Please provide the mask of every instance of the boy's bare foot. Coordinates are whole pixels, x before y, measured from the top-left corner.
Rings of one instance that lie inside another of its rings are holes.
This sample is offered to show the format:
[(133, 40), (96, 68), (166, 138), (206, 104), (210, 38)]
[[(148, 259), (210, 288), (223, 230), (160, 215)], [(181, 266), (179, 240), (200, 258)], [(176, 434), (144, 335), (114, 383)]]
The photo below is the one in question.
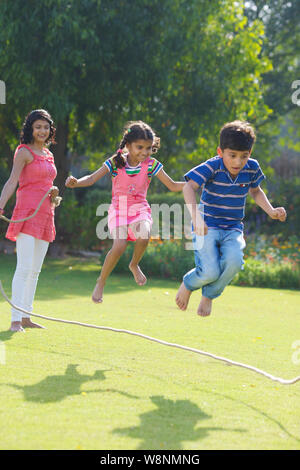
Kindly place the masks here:
[(13, 321), (15, 322), (11, 322), (11, 326), (10, 331), (17, 332), (25, 332), (20, 321)]
[(103, 294), (104, 286), (101, 282), (100, 284), (97, 280), (97, 282), (94, 289), (92, 296), (92, 301), (95, 303), (102, 303), (103, 301)]
[(45, 327), (39, 324), (32, 322), (30, 318), (24, 318), (26, 317), (22, 318), (22, 327), (27, 328), (36, 328), (45, 329)]
[(146, 276), (144, 275), (139, 266), (140, 265), (135, 265), (130, 263), (129, 265), (129, 269), (130, 269), (134, 277), (136, 283), (141, 286), (146, 284), (147, 280)]
[(203, 296), (202, 296), (197, 312), (198, 315), (204, 317), (209, 316), (211, 312), (212, 308), (212, 299), (207, 298)]
[(186, 288), (183, 282), (182, 283), (177, 293), (176, 298), (176, 303), (181, 310), (186, 310), (188, 305), (190, 296), (192, 292)]

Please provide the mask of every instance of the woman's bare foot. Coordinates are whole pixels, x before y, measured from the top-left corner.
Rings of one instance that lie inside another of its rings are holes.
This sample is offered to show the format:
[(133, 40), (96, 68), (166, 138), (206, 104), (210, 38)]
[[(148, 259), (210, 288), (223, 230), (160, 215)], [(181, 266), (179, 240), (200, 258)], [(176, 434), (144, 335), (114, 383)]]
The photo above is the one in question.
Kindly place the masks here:
[(30, 318), (24, 317), (22, 319), (22, 327), (27, 328), (36, 328), (45, 329), (45, 327), (39, 324), (32, 322)]
[(204, 317), (209, 316), (211, 312), (212, 308), (212, 299), (207, 298), (203, 296), (202, 296), (197, 312), (198, 315)]
[(139, 266), (140, 265), (135, 265), (131, 263), (129, 265), (129, 269), (130, 269), (134, 277), (136, 283), (141, 286), (146, 284), (147, 280), (146, 276), (144, 275)]
[(103, 296), (104, 284), (98, 281), (97, 280), (92, 296), (92, 301), (95, 303), (102, 303), (103, 301)]
[(25, 332), (20, 321), (13, 321), (15, 322), (11, 322), (11, 326), (10, 331), (17, 332)]
[(177, 293), (176, 298), (176, 303), (181, 310), (186, 310), (188, 305), (190, 296), (192, 292), (186, 288), (183, 282), (182, 283)]

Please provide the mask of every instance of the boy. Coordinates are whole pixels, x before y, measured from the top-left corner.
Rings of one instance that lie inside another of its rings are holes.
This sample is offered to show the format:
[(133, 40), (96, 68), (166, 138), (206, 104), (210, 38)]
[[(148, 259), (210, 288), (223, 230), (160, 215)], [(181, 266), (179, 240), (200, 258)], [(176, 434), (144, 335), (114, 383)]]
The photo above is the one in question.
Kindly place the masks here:
[[(196, 267), (184, 275), (183, 281), (177, 293), (176, 302), (180, 310), (186, 310), (192, 291), (202, 287), (202, 298), (196, 314), (204, 317), (210, 315), (212, 306), (212, 300), (220, 295), (243, 266), (243, 251), (245, 245), (242, 220), (244, 216), (246, 197), (249, 192), (257, 204), (273, 219), (277, 219), (283, 222), (286, 218), (286, 212), (283, 207), (273, 208), (264, 192), (260, 187), (260, 183), (265, 177), (261, 170), (258, 162), (250, 157), (256, 137), (253, 129), (249, 123), (241, 121), (234, 121), (224, 125), (220, 132), (220, 143), (217, 151), (219, 155), (210, 159), (189, 171), (185, 176), (187, 182), (183, 188), (184, 198), (191, 214), (193, 225), (193, 239)], [(202, 185), (203, 187), (199, 210), (197, 208), (196, 193)]]

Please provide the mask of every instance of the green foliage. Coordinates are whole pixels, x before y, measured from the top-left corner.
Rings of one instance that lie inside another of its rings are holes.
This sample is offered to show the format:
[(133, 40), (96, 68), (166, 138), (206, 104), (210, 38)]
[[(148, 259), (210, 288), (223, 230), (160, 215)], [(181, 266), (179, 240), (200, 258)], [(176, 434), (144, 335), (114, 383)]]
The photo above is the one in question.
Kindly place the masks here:
[[(185, 250), (185, 242), (178, 240), (166, 240), (160, 241), (153, 240), (149, 245), (140, 264), (147, 275), (155, 277), (170, 279), (180, 281), (185, 273), (194, 267), (194, 255), (192, 250)], [(124, 273), (128, 272), (128, 266), (131, 259), (134, 247), (134, 243), (129, 243), (129, 245), (116, 266), (114, 271), (118, 273)], [(101, 254), (101, 261), (103, 261), (106, 253)]]
[(58, 240), (68, 246), (69, 249), (99, 249), (99, 241), (96, 235), (96, 226), (99, 220), (96, 214), (96, 210), (97, 206), (92, 205), (83, 205), (78, 202), (73, 194), (70, 192), (65, 194), (62, 205), (56, 210), (57, 242)]
[[(190, 159), (203, 159), (216, 150), (218, 129), (225, 121), (235, 118), (247, 118), (255, 123), (266, 119), (271, 111), (264, 105), (261, 75), (271, 69), (271, 63), (263, 52), (264, 28), (259, 18), (250, 25), (245, 15), (243, 1), (191, 0), (142, 1), (131, 3), (114, 0), (73, 0), (48, 0), (44, 2), (3, 0), (0, 5), (0, 59), (2, 67), (2, 78), (7, 84), (10, 112), (8, 117), (15, 124), (33, 107), (47, 107), (57, 122), (69, 122), (70, 136), (69, 146), (75, 152), (83, 152), (88, 148), (93, 152), (113, 152), (119, 140), (123, 123), (128, 119), (142, 118), (150, 123), (162, 137), (163, 146), (162, 153), (164, 161), (176, 154), (191, 155)], [(30, 43), (24, 40), (30, 31)]]
[[(299, 245), (290, 247), (290, 251), (274, 257), (274, 245), (266, 246), (267, 240), (265, 246), (265, 251), (260, 253), (260, 256), (253, 256), (253, 249), (250, 245), (246, 252), (244, 269), (234, 278), (231, 284), (236, 285), (254, 287), (283, 288), (292, 289), (300, 289)], [(140, 264), (145, 272), (150, 276), (175, 280), (180, 281), (185, 273), (194, 267), (194, 256), (192, 250), (186, 250), (185, 241), (177, 240), (152, 240), (149, 245)], [(124, 273), (128, 272), (128, 265), (131, 259), (134, 246), (131, 242), (130, 245), (122, 256), (115, 269), (116, 273)], [(106, 252), (102, 252), (101, 261), (103, 262)], [(250, 250), (252, 256), (247, 254)]]
[(252, 259), (248, 259), (245, 264), (244, 270), (240, 271), (230, 284), (234, 285), (256, 287), (262, 287), (286, 289), (300, 289), (300, 267), (295, 267), (292, 263), (276, 264), (270, 264)]
[(269, 107), (273, 108), (276, 117), (286, 115), (291, 109), (296, 109), (291, 100), (291, 96), (292, 92), (291, 85), (294, 80), (299, 79), (300, 67), (299, 59), (300, 37), (300, 25), (299, 21), (300, 9), (300, 4), (298, 0), (270, 0), (266, 2), (263, 0), (252, 0), (247, 3), (245, 11), (251, 24), (259, 19), (263, 22), (265, 30), (265, 40), (263, 44), (263, 51), (272, 60), (273, 68), (263, 75), (263, 82), (265, 87), (265, 101)]

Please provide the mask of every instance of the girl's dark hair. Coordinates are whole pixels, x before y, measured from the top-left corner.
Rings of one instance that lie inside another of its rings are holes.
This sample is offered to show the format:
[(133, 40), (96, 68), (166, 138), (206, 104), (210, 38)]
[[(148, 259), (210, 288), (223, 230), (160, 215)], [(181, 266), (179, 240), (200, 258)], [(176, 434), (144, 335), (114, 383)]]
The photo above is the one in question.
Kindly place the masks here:
[(151, 127), (142, 121), (130, 121), (125, 125), (123, 136), (120, 142), (118, 151), (112, 156), (114, 162), (117, 168), (121, 168), (125, 166), (126, 162), (122, 154), (122, 151), (125, 147), (127, 143), (131, 143), (138, 140), (151, 140), (153, 143), (152, 148), (152, 152), (156, 153), (160, 146), (160, 138), (155, 135), (155, 133)]
[(229, 149), (241, 151), (250, 151), (252, 148), (256, 139), (255, 133), (253, 128), (248, 122), (236, 120), (232, 122), (226, 123), (222, 128), (220, 132), (220, 148), (223, 150), (227, 148)]
[(21, 132), (20, 139), (20, 144), (27, 144), (32, 143), (33, 137), (33, 129), (32, 127), (34, 122), (38, 120), (44, 120), (48, 122), (50, 126), (50, 131), (48, 139), (46, 140), (46, 144), (50, 143), (55, 144), (55, 135), (56, 129), (54, 125), (53, 121), (50, 115), (46, 110), (42, 109), (38, 109), (30, 112), (25, 118)]

